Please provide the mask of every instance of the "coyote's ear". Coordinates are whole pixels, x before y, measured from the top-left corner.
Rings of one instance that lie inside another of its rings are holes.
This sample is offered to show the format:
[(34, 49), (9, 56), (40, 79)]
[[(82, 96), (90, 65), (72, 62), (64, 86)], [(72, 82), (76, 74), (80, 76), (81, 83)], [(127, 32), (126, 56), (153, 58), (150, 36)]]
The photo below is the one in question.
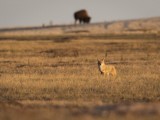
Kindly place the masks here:
[(102, 61), (105, 61), (105, 58), (103, 58)]
[(97, 62), (100, 63), (101, 63), (101, 60), (97, 59)]
[(101, 62), (98, 58), (97, 61), (98, 65), (101, 65)]

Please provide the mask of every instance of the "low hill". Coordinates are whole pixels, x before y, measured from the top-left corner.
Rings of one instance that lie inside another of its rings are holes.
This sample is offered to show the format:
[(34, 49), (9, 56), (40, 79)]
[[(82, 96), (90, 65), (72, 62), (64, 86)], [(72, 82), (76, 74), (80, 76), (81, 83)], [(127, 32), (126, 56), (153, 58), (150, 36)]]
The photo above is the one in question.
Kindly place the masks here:
[(133, 20), (129, 20), (119, 21), (113, 22), (110, 24), (106, 24), (107, 28), (107, 31), (110, 32), (118, 32), (133, 33), (156, 33), (160, 31), (160, 17), (156, 17), (152, 18), (142, 19)]
[(156, 17), (152, 18), (141, 19), (131, 20), (124, 20), (99, 23), (94, 23), (86, 25), (60, 25), (48, 26), (44, 26), (30, 27), (8, 28), (0, 29), (0, 33), (1, 37), (3, 35), (40, 35), (38, 34), (45, 35), (49, 35), (74, 34), (100, 34), (104, 33), (105, 34), (109, 33), (118, 34), (146, 34), (150, 33), (155, 34), (159, 34), (160, 32), (160, 17)]

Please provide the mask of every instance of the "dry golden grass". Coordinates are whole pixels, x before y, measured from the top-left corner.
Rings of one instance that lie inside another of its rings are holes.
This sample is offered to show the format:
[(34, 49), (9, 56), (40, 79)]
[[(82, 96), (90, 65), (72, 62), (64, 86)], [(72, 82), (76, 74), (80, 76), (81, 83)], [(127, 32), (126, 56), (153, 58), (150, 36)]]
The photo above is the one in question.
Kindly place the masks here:
[[(34, 112), (29, 111), (33, 108), (35, 109), (36, 118), (40, 119), (44, 118), (49, 119), (53, 117), (57, 119), (72, 119), (72, 113), (76, 114), (74, 110), (78, 111), (79, 118), (94, 119), (92, 111), (89, 115), (85, 113), (95, 106), (110, 104), (119, 104), (126, 103), (130, 104), (138, 102), (160, 102), (160, 40), (143, 40), (142, 39), (136, 40), (110, 39), (112, 40), (104, 39), (99, 39), (93, 40), (88, 38), (76, 39), (68, 38), (70, 41), (57, 42), (53, 40), (21, 41), (4, 40), (0, 41), (0, 101), (2, 101), (0, 107), (7, 110), (0, 112), (0, 118), (5, 119), (16, 119), (13, 114), (21, 113), (24, 106), (27, 108), (24, 113), (25, 119), (30, 119), (28, 115), (32, 115)], [(108, 64), (112, 64), (116, 67), (117, 75), (115, 79), (108, 79), (99, 73), (97, 63), (97, 58), (102, 58), (107, 55), (106, 59)], [(97, 119), (105, 119), (101, 112), (97, 115)], [(50, 103), (41, 107), (44, 101), (54, 101)], [(62, 105), (65, 109), (55, 109), (55, 106)], [(16, 105), (7, 105), (6, 100), (13, 103), (16, 102)], [(115, 115), (110, 114), (111, 119), (119, 118)], [(59, 112), (65, 113), (59, 118)], [(41, 101), (36, 104), (31, 102), (36, 101)], [(12, 113), (10, 115), (6, 115), (8, 111)], [(50, 108), (49, 105), (54, 106), (54, 109)], [(65, 108), (66, 103), (70, 108)], [(29, 103), (32, 103), (31, 108), (30, 107)], [(134, 118), (133, 116), (126, 119)], [(52, 114), (52, 109), (55, 114)], [(45, 113), (45, 116), (40, 114)], [(18, 104), (21, 106), (17, 108)], [(73, 106), (78, 106), (75, 108), (71, 106)], [(143, 118), (147, 120), (147, 117)], [(85, 114), (81, 116), (84, 112)]]

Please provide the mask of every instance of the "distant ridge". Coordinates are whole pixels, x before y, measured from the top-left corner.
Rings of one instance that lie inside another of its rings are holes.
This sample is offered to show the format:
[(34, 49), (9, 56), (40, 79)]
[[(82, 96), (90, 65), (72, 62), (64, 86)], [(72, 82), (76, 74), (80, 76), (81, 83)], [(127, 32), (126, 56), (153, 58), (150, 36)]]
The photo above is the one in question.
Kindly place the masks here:
[(0, 29), (0, 33), (13, 32), (24, 31), (22, 32), (29, 31), (44, 31), (44, 30), (49, 32), (50, 31), (55, 31), (50, 34), (59, 33), (70, 33), (76, 31), (78, 31), (77, 33), (81, 33), (79, 31), (88, 31), (91, 33), (99, 33), (97, 32), (106, 33), (159, 33), (160, 31), (160, 17), (152, 17), (150, 18), (134, 19), (128, 20), (124, 20), (105, 22), (93, 23), (86, 25), (87, 24), (83, 25), (66, 24), (60, 25), (42, 26), (24, 27), (6, 28), (2, 28)]

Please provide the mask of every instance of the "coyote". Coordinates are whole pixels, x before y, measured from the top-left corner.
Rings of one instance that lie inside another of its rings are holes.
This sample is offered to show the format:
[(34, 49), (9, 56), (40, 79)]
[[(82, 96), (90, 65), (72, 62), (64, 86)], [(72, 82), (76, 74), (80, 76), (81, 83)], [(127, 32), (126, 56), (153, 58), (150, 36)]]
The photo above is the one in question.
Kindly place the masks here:
[(116, 70), (114, 66), (112, 65), (106, 65), (105, 63), (105, 59), (102, 59), (102, 62), (101, 60), (97, 60), (98, 62), (98, 66), (99, 70), (101, 73), (101, 74), (109, 76), (109, 75), (116, 76), (117, 72), (116, 74)]

